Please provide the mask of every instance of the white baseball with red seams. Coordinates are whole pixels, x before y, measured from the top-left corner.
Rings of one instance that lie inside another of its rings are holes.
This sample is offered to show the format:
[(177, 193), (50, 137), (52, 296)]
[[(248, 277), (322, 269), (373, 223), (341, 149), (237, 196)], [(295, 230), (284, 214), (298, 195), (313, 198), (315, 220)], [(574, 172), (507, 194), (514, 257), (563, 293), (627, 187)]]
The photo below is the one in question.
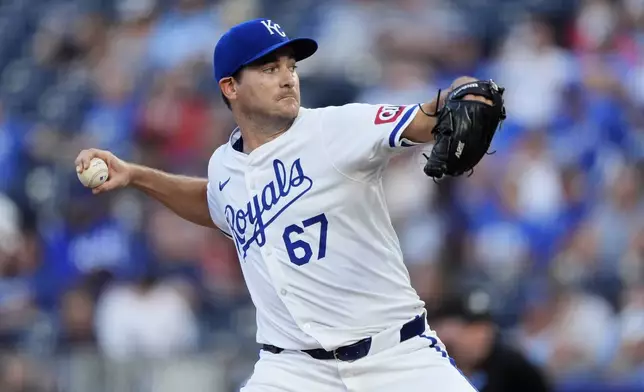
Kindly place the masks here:
[[(242, 152), (239, 129), (233, 132), (229, 141), (214, 152), (209, 163), (208, 204), (213, 221), (235, 244), (246, 283), (257, 310), (257, 342), (286, 349), (278, 354), (262, 351), (254, 373), (242, 391), (364, 391), (375, 392), (436, 390), (441, 392), (474, 391), (469, 383), (451, 363), (442, 345), (425, 321), (425, 333), (400, 343), (400, 327), (424, 312), (424, 304), (411, 285), (398, 240), (388, 214), (382, 182), (383, 171), (391, 155), (413, 144), (400, 137), (417, 113), (418, 105), (406, 106), (351, 104), (343, 106), (314, 109), (301, 108), (293, 125), (284, 133), (247, 154)], [(299, 350), (318, 349), (332, 350), (370, 337), (372, 344), (368, 356), (352, 362), (315, 359)]]
[(109, 175), (109, 171), (107, 163), (103, 160), (99, 158), (93, 158), (90, 162), (89, 167), (80, 173), (77, 172), (77, 175), (80, 181), (85, 187), (94, 188), (99, 186), (104, 183), (108, 179)]

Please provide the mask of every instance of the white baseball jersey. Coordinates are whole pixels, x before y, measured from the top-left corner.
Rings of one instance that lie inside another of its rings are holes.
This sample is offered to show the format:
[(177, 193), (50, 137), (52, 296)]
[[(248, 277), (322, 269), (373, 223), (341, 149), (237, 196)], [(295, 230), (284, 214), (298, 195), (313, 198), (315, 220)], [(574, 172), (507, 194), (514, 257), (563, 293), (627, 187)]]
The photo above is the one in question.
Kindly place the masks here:
[(424, 305), (411, 285), (396, 234), (391, 224), (384, 196), (381, 174), (391, 154), (411, 144), (400, 137), (417, 113), (418, 106), (350, 104), (345, 106), (316, 109), (302, 108), (291, 128), (275, 139), (246, 154), (238, 150), (240, 131), (235, 129), (229, 141), (214, 152), (208, 167), (208, 200), (211, 216), (216, 225), (235, 242), (244, 277), (257, 311), (257, 342), (295, 350), (322, 348), (329, 350), (355, 342), (397, 324), (401, 324), (422, 313)]

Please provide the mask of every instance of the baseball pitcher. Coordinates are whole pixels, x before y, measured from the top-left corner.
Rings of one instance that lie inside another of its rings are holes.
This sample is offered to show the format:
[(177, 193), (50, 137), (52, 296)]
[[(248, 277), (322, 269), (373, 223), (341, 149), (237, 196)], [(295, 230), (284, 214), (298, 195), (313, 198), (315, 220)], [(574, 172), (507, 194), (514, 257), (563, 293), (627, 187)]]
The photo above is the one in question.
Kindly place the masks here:
[(429, 103), (407, 106), (354, 104), (316, 109), (300, 108), (300, 92), (296, 63), (316, 53), (318, 43), (308, 38), (290, 39), (280, 25), (271, 20), (259, 19), (238, 24), (221, 37), (214, 51), (214, 75), (237, 124), (228, 142), (216, 149), (209, 162), (207, 180), (174, 175), (121, 160), (109, 152), (95, 149), (83, 150), (76, 159), (77, 171), (82, 172), (96, 156), (108, 162), (109, 179), (92, 191), (98, 193), (128, 186), (141, 190), (187, 220), (203, 226), (217, 228), (234, 241), (246, 283), (256, 308), (257, 340), (262, 346), (258, 363), (242, 392), (293, 391), (422, 392), (462, 392), (475, 390), (452, 362), (443, 344), (428, 325), (422, 301), (411, 286), (398, 241), (388, 215), (381, 178), (389, 158), (398, 151), (422, 143), (435, 143), (423, 171), (433, 179), (467, 173), (482, 159), (500, 122), (505, 118), (501, 88), (493, 82), (463, 77)]

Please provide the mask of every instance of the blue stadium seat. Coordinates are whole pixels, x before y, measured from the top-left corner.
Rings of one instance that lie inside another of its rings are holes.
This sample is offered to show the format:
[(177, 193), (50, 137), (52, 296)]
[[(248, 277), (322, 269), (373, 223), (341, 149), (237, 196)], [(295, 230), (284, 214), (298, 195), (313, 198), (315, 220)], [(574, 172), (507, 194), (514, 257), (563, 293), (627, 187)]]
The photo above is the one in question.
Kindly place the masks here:
[(13, 0), (8, 2), (3, 6), (10, 12), (16, 12), (21, 11), (29, 7), (29, 0)]
[(76, 131), (80, 126), (84, 117), (88, 104), (88, 86), (83, 83), (75, 83), (68, 81), (64, 81), (49, 88), (41, 94), (37, 101), (36, 113), (36, 117), (43, 120), (54, 123), (71, 131)]
[(46, 122), (60, 125), (64, 124), (69, 115), (71, 108), (69, 97), (64, 93), (55, 88), (47, 89), (38, 100), (37, 111), (38, 109), (38, 117), (46, 121)]
[(9, 50), (12, 43), (11, 34), (10, 27), (11, 29), (9, 18), (1, 14), (0, 15), (0, 59), (6, 58), (6, 54)]
[(0, 76), (0, 88), (4, 93), (14, 94), (19, 92), (26, 88), (26, 86), (30, 83), (31, 77), (30, 73), (29, 60), (24, 59), (13, 61), (7, 65)]
[(53, 70), (47, 70), (40, 67), (31, 59), (27, 58), (22, 58), (13, 61), (6, 67), (0, 76), (0, 91), (3, 95), (8, 96), (14, 105), (25, 111), (29, 111), (34, 109), (38, 98), (45, 89), (55, 81), (55, 74)]

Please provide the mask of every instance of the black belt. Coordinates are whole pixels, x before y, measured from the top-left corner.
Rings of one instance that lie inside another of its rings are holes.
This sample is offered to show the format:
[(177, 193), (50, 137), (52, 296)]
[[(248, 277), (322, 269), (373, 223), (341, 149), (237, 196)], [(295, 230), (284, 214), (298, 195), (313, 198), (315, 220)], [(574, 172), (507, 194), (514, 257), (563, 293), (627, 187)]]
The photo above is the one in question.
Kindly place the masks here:
[[(343, 361), (353, 361), (364, 357), (368, 354), (371, 347), (372, 338), (369, 337), (347, 346), (340, 347), (332, 351), (327, 351), (323, 349), (319, 349), (301, 350), (316, 359), (323, 360), (337, 359)], [(425, 331), (425, 324), (424, 317), (418, 316), (403, 325), (400, 330), (400, 343), (412, 338), (421, 334)], [(285, 350), (272, 345), (264, 344), (262, 349), (278, 355), (280, 353)]]

